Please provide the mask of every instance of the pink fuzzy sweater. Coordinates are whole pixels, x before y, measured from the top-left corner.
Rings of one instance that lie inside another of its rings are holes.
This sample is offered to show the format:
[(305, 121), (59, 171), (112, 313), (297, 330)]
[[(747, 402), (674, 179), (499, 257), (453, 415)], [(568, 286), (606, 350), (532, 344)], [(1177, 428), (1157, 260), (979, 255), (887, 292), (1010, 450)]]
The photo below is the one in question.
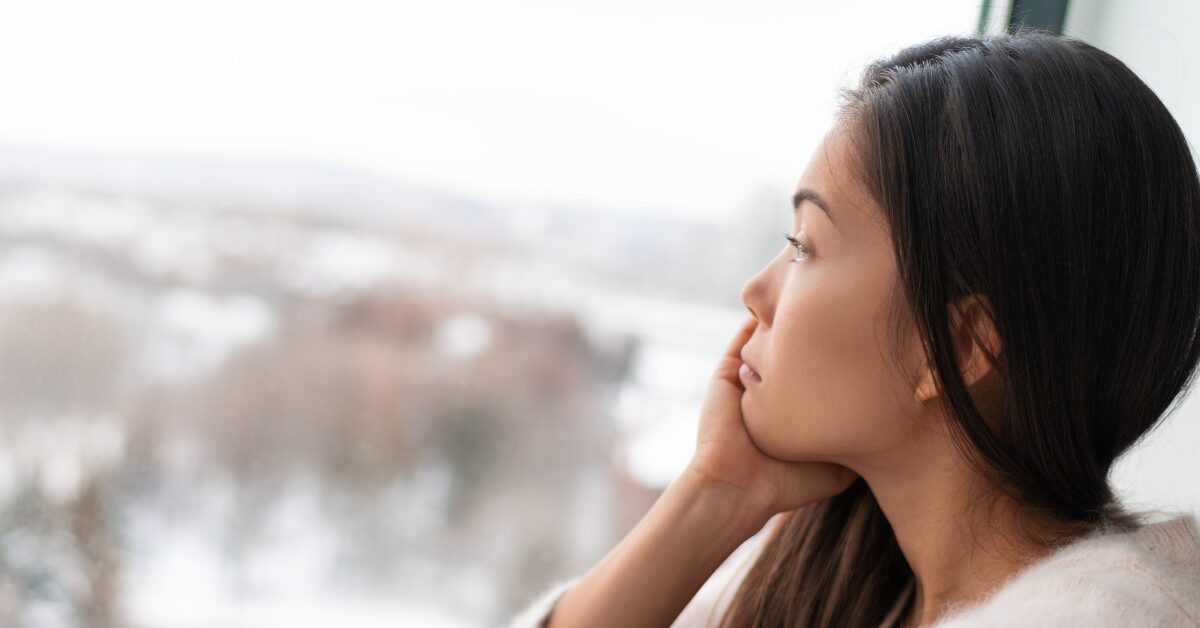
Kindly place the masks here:
[[(1200, 530), (1196, 513), (1174, 513), (1171, 517), (1147, 524), (1133, 533), (1096, 532), (1067, 544), (1013, 576), (981, 603), (949, 610), (933, 625), (937, 628), (967, 628), (1023, 626), (1087, 626), (1091, 628), (1180, 627), (1200, 628)], [(672, 628), (706, 628), (718, 625), (776, 518), (736, 549), (706, 582), (672, 624)], [(578, 575), (552, 584), (507, 623), (507, 628), (543, 628), (557, 599), (582, 576)], [(898, 599), (880, 628), (890, 628), (897, 621), (912, 591), (911, 583)]]

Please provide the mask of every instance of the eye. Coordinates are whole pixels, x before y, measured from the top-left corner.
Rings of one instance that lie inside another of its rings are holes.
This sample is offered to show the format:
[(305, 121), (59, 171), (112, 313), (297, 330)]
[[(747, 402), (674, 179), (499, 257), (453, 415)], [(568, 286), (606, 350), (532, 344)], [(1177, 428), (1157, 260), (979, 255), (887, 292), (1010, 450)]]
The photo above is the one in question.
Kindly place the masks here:
[[(785, 239), (793, 246), (797, 249), (798, 254), (803, 252), (804, 258), (802, 259), (807, 259), (811, 252), (796, 238), (785, 232), (784, 233)], [(803, 261), (801, 258), (795, 258), (789, 261), (795, 262)]]

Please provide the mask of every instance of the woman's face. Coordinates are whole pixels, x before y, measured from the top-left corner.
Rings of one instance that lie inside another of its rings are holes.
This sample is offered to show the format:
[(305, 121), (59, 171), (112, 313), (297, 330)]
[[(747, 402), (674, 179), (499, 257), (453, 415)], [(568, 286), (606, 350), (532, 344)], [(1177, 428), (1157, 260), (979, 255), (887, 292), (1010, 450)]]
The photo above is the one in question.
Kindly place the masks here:
[[(743, 286), (742, 299), (759, 323), (741, 353), (762, 380), (748, 382), (740, 403), (749, 434), (759, 448), (776, 459), (844, 462), (859, 454), (893, 448), (913, 432), (915, 423), (904, 418), (917, 404), (912, 386), (896, 371), (890, 354), (888, 320), (891, 290), (898, 280), (893, 251), (879, 208), (851, 174), (850, 144), (842, 126), (834, 126), (817, 147), (797, 186), (801, 198), (793, 217), (791, 234), (806, 251), (784, 241), (779, 254)], [(905, 356), (917, 355), (916, 335), (904, 342)], [(802, 197), (805, 190), (813, 190), (823, 201)]]

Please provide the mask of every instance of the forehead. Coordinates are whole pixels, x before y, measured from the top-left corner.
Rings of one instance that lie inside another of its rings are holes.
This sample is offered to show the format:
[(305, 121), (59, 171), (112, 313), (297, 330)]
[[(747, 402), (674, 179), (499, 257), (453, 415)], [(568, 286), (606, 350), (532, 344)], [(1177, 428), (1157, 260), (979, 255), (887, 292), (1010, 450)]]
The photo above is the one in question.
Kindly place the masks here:
[(851, 237), (862, 230), (865, 223), (877, 218), (878, 212), (873, 200), (858, 179), (857, 165), (851, 140), (845, 128), (836, 124), (825, 135), (815, 148), (795, 190), (811, 187), (826, 200), (835, 223), (844, 236)]

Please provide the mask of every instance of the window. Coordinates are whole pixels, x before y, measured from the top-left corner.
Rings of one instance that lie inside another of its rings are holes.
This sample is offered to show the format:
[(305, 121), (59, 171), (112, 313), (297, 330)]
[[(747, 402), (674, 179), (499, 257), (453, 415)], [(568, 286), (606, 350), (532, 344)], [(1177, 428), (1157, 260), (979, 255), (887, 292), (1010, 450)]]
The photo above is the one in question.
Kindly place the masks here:
[(184, 7), (130, 0), (112, 3), (32, 3), (8, 10), (0, 30), (0, 77), (6, 88), (0, 114), (0, 622), (7, 625), (294, 626), (495, 625), (554, 577), (585, 570), (627, 532), (689, 456), (703, 384), (732, 324), (742, 317), (739, 286), (778, 250), (778, 227), (789, 224), (789, 190), (830, 120), (837, 87), (851, 82), (864, 62), (919, 39), (976, 28), (978, 6), (949, 0), (859, 5), (521, 2), (352, 3), (204, 2)]

